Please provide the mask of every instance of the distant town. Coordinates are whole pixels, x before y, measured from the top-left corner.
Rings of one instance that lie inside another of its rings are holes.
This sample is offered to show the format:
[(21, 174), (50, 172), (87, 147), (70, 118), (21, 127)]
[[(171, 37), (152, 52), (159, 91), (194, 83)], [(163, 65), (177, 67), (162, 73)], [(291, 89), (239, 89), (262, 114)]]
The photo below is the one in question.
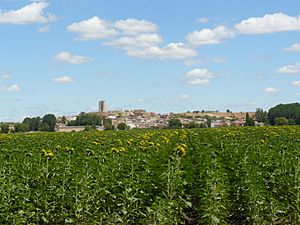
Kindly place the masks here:
[(280, 125), (300, 125), (300, 103), (280, 104), (266, 111), (258, 107), (255, 112), (233, 112), (228, 109), (224, 112), (214, 111), (190, 111), (179, 113), (172, 112), (164, 114), (152, 112), (148, 112), (144, 109), (126, 110), (119, 110), (107, 111), (105, 100), (100, 100), (97, 112), (81, 112), (80, 114), (71, 116), (56, 116), (52, 114), (48, 114), (41, 117), (27, 117), (20, 123), (0, 123), (0, 129), (1, 133), (35, 132), (43, 131), (58, 132), (67, 132), (97, 130), (120, 130), (143, 129), (193, 128), (210, 128), (236, 126), (234, 127), (249, 126)]
[[(106, 105), (104, 100), (99, 101), (98, 112), (92, 112), (86, 113), (91, 116), (97, 116), (109, 122), (112, 126), (112, 127), (117, 129), (124, 126), (119, 125), (126, 125), (126, 129), (153, 129), (166, 128), (170, 127), (170, 121), (173, 121), (176, 128), (183, 127), (189, 128), (210, 127), (242, 126), (244, 126), (246, 122), (246, 117), (248, 116), (253, 119), (253, 125), (259, 126), (263, 126), (264, 122), (258, 122), (256, 118), (256, 112), (232, 112), (228, 109), (226, 112), (210, 111), (189, 111), (182, 113), (171, 113), (163, 114), (152, 112), (148, 112), (144, 109), (126, 110), (122, 110), (106, 111)], [(57, 118), (56, 131), (62, 132), (81, 131), (86, 130), (86, 125), (76, 125), (75, 121), (81, 115), (73, 115), (75, 116), (59, 117)], [(105, 124), (104, 122), (100, 125), (95, 128), (101, 130), (106, 130)]]

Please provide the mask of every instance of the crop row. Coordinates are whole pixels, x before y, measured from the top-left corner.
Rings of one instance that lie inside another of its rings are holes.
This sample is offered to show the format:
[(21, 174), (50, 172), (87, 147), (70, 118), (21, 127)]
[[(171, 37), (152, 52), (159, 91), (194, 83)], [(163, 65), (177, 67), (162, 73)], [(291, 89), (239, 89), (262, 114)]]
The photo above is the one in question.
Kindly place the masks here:
[(88, 132), (76, 133), (46, 133), (7, 135), (0, 135), (0, 224), (208, 224), (300, 224), (300, 127), (263, 127), (255, 128), (193, 129), (189, 130)]

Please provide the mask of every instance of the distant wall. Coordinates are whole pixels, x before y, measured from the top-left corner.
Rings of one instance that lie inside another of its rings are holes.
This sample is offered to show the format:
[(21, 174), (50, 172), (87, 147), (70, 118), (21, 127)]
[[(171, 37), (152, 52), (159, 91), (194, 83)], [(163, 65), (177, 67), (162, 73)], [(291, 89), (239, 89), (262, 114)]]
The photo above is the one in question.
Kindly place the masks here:
[(59, 132), (70, 132), (74, 131), (79, 132), (77, 131), (82, 131), (86, 128), (83, 126), (59, 126), (61, 127), (56, 127), (56, 131)]

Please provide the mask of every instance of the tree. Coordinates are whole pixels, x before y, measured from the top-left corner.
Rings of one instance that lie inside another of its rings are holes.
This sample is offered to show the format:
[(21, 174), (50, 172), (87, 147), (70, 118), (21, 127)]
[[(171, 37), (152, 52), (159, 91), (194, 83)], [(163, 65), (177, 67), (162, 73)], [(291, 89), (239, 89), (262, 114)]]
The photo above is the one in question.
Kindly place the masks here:
[(120, 123), (117, 125), (117, 129), (120, 130), (127, 130), (128, 128), (128, 126), (124, 123)]
[(284, 126), (289, 124), (289, 120), (287, 118), (283, 117), (278, 117), (276, 118), (275, 119), (275, 125), (278, 126)]
[(92, 126), (94, 125), (90, 126), (85, 126), (84, 131), (95, 131), (96, 130), (96, 126)]
[(289, 119), (288, 121), (288, 125), (296, 125), (296, 123), (294, 119)]
[(255, 124), (254, 120), (252, 120), (254, 119), (250, 117), (247, 111), (246, 116), (246, 120), (244, 126), (254, 126)]
[(2, 124), (1, 127), (1, 133), (9, 133), (9, 125), (7, 124)]
[(43, 131), (48, 131), (52, 132), (55, 131), (56, 119), (55, 115), (51, 114), (49, 114), (45, 115), (42, 119), (42, 125), (41, 127)]
[(110, 119), (104, 119), (104, 130), (114, 130), (115, 128), (113, 124), (112, 125), (112, 120)]
[(28, 132), (29, 130), (29, 124), (25, 123), (17, 123), (19, 124), (15, 124), (14, 129), (15, 127), (15, 132)]
[(40, 131), (44, 131), (45, 132), (50, 131), (50, 128), (48, 124), (44, 123), (42, 123), (40, 127)]
[(105, 124), (104, 125), (104, 130), (114, 130), (115, 129), (114, 125), (107, 123)]
[(31, 131), (39, 131), (41, 127), (41, 122), (43, 120), (39, 117), (34, 117), (32, 118), (26, 117), (23, 121), (22, 123), (24, 124), (28, 124), (30, 132)]
[(276, 124), (275, 119), (279, 117), (284, 117), (289, 120), (289, 119), (293, 119), (297, 125), (300, 125), (300, 103), (292, 103), (288, 104), (280, 104), (273, 107), (268, 111), (268, 118), (269, 122), (271, 125), (275, 125)]
[(264, 110), (260, 108), (258, 108), (257, 107), (255, 116), (257, 121), (260, 122), (266, 122), (267, 120), (267, 118), (268, 116), (266, 111), (262, 111)]
[(175, 129), (182, 128), (182, 124), (180, 120), (178, 119), (173, 118), (169, 120), (169, 127), (173, 129)]
[(85, 113), (86, 112), (81, 112), (77, 117), (75, 121), (70, 121), (68, 124), (68, 126), (101, 126), (102, 124), (102, 118), (99, 116), (95, 114)]
[(63, 125), (64, 124), (67, 124), (67, 120), (66, 116), (63, 116), (61, 121)]
[(210, 116), (206, 115), (205, 117), (207, 125), (207, 127), (211, 127), (212, 118)]

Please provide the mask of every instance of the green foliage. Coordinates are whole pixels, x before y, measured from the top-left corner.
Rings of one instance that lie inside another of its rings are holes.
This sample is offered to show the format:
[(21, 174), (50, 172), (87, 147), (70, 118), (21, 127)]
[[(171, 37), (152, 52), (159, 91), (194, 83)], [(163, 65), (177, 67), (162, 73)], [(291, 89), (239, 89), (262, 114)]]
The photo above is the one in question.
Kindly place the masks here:
[(85, 126), (84, 131), (95, 131), (96, 130), (96, 126)]
[(55, 133), (43, 132), (32, 134), (0, 134), (0, 224), (119, 224), (123, 225), (144, 224), (185, 224), (189, 225), (196, 224), (216, 225), (239, 224), (273, 225), (278, 224), (300, 224), (300, 162), (299, 158), (300, 126), (286, 126), (284, 127), (256, 127), (201, 129), (159, 130), (134, 130), (123, 132), (108, 131), (104, 132)]
[(182, 125), (185, 126), (183, 127), (188, 129), (195, 128), (207, 128), (207, 124), (205, 123), (201, 123), (199, 124), (194, 122), (190, 122), (189, 124)]
[(86, 112), (81, 112), (77, 117), (75, 121), (70, 121), (68, 124), (68, 126), (101, 126), (102, 124), (102, 118), (99, 116), (95, 114), (85, 113)]
[(256, 111), (255, 117), (258, 122), (266, 122), (268, 118), (268, 115), (266, 111), (262, 111), (264, 110), (260, 108), (257, 108)]
[(280, 104), (273, 107), (268, 111), (268, 118), (270, 125), (275, 125), (275, 119), (278, 117), (284, 117), (288, 119), (293, 119), (297, 125), (300, 125), (300, 103), (291, 103), (289, 104)]
[(1, 124), (0, 129), (1, 127), (1, 133), (9, 133), (9, 125), (4, 123), (5, 124)]
[(42, 120), (40, 117), (34, 117), (32, 118), (26, 117), (23, 121), (22, 123), (24, 124), (28, 124), (29, 127), (29, 131), (39, 131), (41, 126)]
[(289, 120), (287, 118), (283, 117), (279, 117), (275, 118), (275, 125), (277, 126), (281, 126), (288, 125), (289, 124)]
[(128, 126), (124, 123), (120, 123), (117, 125), (117, 129), (120, 130), (128, 130)]
[(206, 115), (205, 117), (206, 119), (207, 127), (211, 127), (211, 125), (212, 119), (216, 119), (217, 118), (213, 118), (211, 117)]
[(182, 124), (180, 120), (175, 118), (173, 118), (169, 120), (169, 127), (173, 129), (175, 129), (182, 128)]
[(19, 123), (14, 125), (15, 132), (28, 132), (29, 130), (29, 124), (25, 123)]
[(56, 119), (55, 115), (51, 114), (49, 114), (45, 115), (42, 119), (42, 123), (41, 128), (42, 131), (48, 131), (52, 132), (55, 131)]
[(294, 119), (289, 119), (288, 121), (288, 125), (296, 125), (296, 123)]
[(255, 124), (255, 123), (252, 117), (251, 118), (247, 112), (246, 114), (246, 118), (244, 126), (254, 126)]

